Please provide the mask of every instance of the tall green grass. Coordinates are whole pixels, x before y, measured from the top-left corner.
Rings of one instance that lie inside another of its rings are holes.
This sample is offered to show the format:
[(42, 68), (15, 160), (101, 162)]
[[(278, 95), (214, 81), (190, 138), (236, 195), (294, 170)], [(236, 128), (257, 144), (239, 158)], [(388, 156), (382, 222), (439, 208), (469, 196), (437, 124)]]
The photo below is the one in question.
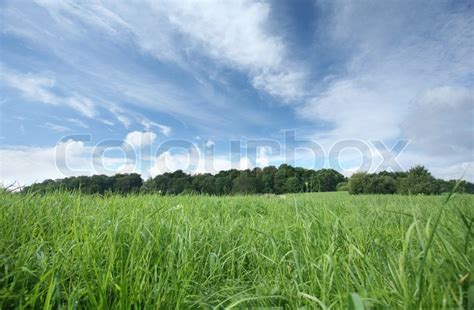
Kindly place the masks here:
[(427, 308), (440, 309), (467, 308), (469, 287), (473, 272), (474, 250), (473, 242), (474, 196), (458, 194), (445, 203), (446, 197), (409, 196), (350, 196), (344, 193), (324, 193), (275, 196), (202, 197), (196, 196), (163, 197), (151, 195), (122, 197), (118, 196), (102, 197), (63, 193), (41, 196), (1, 193), (0, 198), (0, 308), (18, 307), (23, 308), (198, 308), (282, 307), (331, 308)]

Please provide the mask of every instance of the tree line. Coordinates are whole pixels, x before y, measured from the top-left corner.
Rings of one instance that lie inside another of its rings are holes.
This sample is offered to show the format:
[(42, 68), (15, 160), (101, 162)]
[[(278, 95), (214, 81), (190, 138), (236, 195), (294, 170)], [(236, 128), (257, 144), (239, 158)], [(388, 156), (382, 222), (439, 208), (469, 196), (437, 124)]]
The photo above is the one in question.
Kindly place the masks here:
[[(164, 195), (193, 194), (221, 195), (244, 194), (275, 194), (311, 192), (348, 191), (352, 194), (424, 194), (431, 195), (450, 191), (455, 186), (456, 180), (447, 181), (435, 178), (421, 165), (404, 172), (354, 173), (349, 179), (335, 170), (331, 169), (311, 170), (283, 164), (278, 167), (272, 166), (243, 170), (233, 169), (222, 171), (214, 175), (208, 173), (191, 175), (179, 170), (159, 175), (144, 181), (139, 174), (118, 174), (114, 176), (99, 175), (89, 176), (70, 177), (56, 180), (46, 180), (24, 188), (22, 192), (33, 192), (44, 193), (58, 190), (77, 191), (89, 194), (100, 194), (115, 193), (119, 194), (142, 193), (156, 193)], [(474, 184), (463, 181), (458, 188), (459, 192), (474, 193)]]
[[(424, 166), (416, 166), (405, 172), (390, 172), (384, 171), (377, 173), (366, 173), (362, 172), (353, 174), (350, 178), (347, 185), (347, 190), (352, 194), (415, 194), (434, 195), (449, 192), (456, 186), (457, 180), (450, 180), (436, 179)], [(461, 181), (455, 190), (459, 192), (474, 194), (474, 184), (466, 181)]]

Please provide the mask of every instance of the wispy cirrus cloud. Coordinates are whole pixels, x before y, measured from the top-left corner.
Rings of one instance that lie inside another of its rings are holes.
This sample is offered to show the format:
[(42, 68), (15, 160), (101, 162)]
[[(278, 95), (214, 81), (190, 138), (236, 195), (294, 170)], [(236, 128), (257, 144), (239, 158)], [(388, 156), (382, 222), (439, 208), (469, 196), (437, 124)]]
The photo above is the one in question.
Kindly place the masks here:
[(64, 126), (48, 122), (47, 121), (44, 125), (44, 127), (50, 129), (54, 131), (63, 133), (66, 132), (70, 132), (71, 130), (71, 128)]
[(2, 70), (4, 70), (1, 76), (2, 81), (8, 86), (17, 90), (29, 101), (58, 106), (67, 106), (79, 112), (89, 118), (95, 117), (97, 113), (94, 103), (89, 99), (80, 95), (65, 96), (59, 95), (54, 92), (56, 82), (54, 78), (43, 75), (31, 74), (32, 73), (24, 74), (13, 72), (2, 66)]
[[(217, 65), (230, 67), (241, 71), (248, 75), (254, 87), (287, 100), (299, 98), (304, 83), (305, 72), (295, 59), (291, 60), (291, 56), (285, 43), (278, 34), (269, 29), (271, 3), (241, 0), (223, 2), (211, 1), (144, 1), (140, 5), (124, 2), (73, 2), (37, 1), (38, 5), (46, 10), (47, 14), (61, 27), (59, 31), (47, 32), (37, 28), (33, 31), (29, 26), (15, 23), (16, 27), (7, 27), (6, 31), (22, 36), (29, 32), (28, 37), (37, 42), (43, 38), (58, 37), (65, 33), (72, 35), (71, 40), (82, 40), (85, 34), (78, 25), (85, 24), (98, 33), (108, 34), (108, 39), (119, 43), (134, 42), (139, 48), (165, 62), (173, 62), (185, 70), (193, 70), (195, 66), (194, 55), (210, 59)], [(18, 17), (23, 13), (7, 9), (7, 16)], [(56, 49), (57, 54), (66, 53), (62, 50)], [(75, 61), (73, 56), (69, 61)]]
[(154, 127), (158, 128), (161, 133), (166, 136), (169, 136), (172, 130), (172, 128), (168, 126), (160, 124), (159, 124), (144, 117), (140, 120), (141, 123), (147, 131), (151, 130), (153, 126)]

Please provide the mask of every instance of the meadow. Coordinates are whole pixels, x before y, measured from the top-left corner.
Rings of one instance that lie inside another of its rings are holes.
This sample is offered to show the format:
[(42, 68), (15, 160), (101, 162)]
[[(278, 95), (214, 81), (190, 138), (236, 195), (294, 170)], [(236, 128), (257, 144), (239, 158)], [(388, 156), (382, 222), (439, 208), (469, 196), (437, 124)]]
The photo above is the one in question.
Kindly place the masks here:
[(240, 308), (247, 307), (389, 309), (452, 309), (472, 307), (474, 288), (472, 277), (474, 257), (473, 235), (474, 195), (454, 195), (446, 202), (447, 196), (357, 195), (338, 192), (282, 195), (238, 196), (162, 196), (156, 195), (100, 196), (59, 192), (43, 195), (0, 193), (0, 308), (99, 308), (103, 309), (158, 308)]

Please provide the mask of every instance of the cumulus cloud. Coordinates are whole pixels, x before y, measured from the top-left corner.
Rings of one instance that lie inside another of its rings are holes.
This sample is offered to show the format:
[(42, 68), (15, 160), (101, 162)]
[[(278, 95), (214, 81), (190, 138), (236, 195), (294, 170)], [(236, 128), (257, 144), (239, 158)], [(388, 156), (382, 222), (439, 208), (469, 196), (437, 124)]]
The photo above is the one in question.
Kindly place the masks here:
[(189, 171), (189, 166), (191, 162), (191, 155), (187, 153), (183, 153), (173, 154), (168, 151), (158, 155), (152, 166), (149, 170), (149, 176), (154, 177), (157, 175), (167, 172), (172, 172), (178, 170), (184, 170)]
[[(408, 138), (412, 141), (400, 157), (405, 168), (417, 164), (425, 164), (436, 173), (443, 164), (447, 166), (462, 166), (473, 161), (472, 149), (473, 131), (472, 94), (465, 85), (472, 85), (471, 75), (474, 69), (474, 44), (474, 20), (467, 10), (452, 10), (448, 3), (442, 1), (430, 6), (425, 1), (403, 2), (358, 2), (335, 1), (319, 3), (320, 9), (324, 12), (318, 36), (336, 52), (340, 51), (350, 56), (346, 61), (344, 69), (322, 81), (320, 89), (314, 93), (311, 99), (296, 107), (297, 114), (307, 120), (328, 122), (330, 130), (314, 132), (311, 137), (321, 143), (328, 149), (333, 142), (345, 139), (360, 139), (366, 142), (374, 138), (393, 143), (398, 139)], [(426, 156), (437, 158), (437, 162), (428, 160)], [(453, 172), (452, 178), (458, 174)]]
[(398, 125), (402, 118), (400, 100), (410, 100), (391, 86), (389, 81), (381, 75), (355, 78), (346, 78), (335, 81), (324, 91), (310, 100), (305, 104), (298, 107), (296, 111), (300, 117), (315, 121), (327, 121), (333, 125), (333, 129), (329, 131), (316, 133), (315, 138), (319, 141), (326, 138), (332, 142), (344, 139), (388, 139), (396, 137), (399, 132)]
[(267, 148), (262, 147), (257, 149), (257, 153), (256, 162), (257, 166), (262, 167), (268, 166), (270, 162)]
[(83, 143), (76, 141), (62, 142), (55, 146), (47, 148), (33, 147), (16, 147), (0, 150), (1, 166), (1, 183), (8, 186), (12, 184), (23, 185), (30, 184), (37, 181), (41, 181), (47, 178), (61, 178), (65, 176), (62, 171), (66, 171), (66, 163), (69, 168), (69, 175), (81, 174), (85, 174), (91, 166), (88, 162), (82, 155), (86, 151)]
[(128, 173), (137, 171), (136, 164), (132, 159), (125, 157), (109, 156), (105, 153), (106, 148), (86, 146), (83, 141), (68, 140), (60, 142), (54, 146), (50, 147), (41, 147), (11, 146), (0, 149), (0, 183), (6, 186), (13, 184), (16, 186), (22, 186), (48, 179), (55, 179), (73, 176), (101, 174), (112, 175), (116, 173)]
[(455, 87), (445, 86), (430, 89), (424, 93), (412, 104), (408, 114), (401, 124), (401, 135), (411, 140), (413, 148), (420, 152), (434, 156), (463, 158), (465, 160), (473, 160), (474, 140), (473, 117), (474, 119), (474, 90), (463, 87)]
[(197, 147), (186, 150), (172, 151), (167, 151), (160, 154), (154, 159), (148, 171), (144, 173), (144, 175), (154, 177), (157, 175), (178, 170), (182, 170), (190, 174), (207, 173), (215, 174), (216, 173), (223, 170), (236, 169), (241, 170), (250, 169), (254, 167), (251, 159), (247, 157), (237, 158), (231, 158), (230, 156), (222, 155), (208, 156), (208, 154), (199, 151)]
[(138, 150), (146, 146), (150, 145), (156, 140), (157, 136), (154, 132), (147, 131), (143, 132), (139, 131), (135, 131), (128, 133), (123, 144), (124, 148), (134, 147), (133, 148)]

